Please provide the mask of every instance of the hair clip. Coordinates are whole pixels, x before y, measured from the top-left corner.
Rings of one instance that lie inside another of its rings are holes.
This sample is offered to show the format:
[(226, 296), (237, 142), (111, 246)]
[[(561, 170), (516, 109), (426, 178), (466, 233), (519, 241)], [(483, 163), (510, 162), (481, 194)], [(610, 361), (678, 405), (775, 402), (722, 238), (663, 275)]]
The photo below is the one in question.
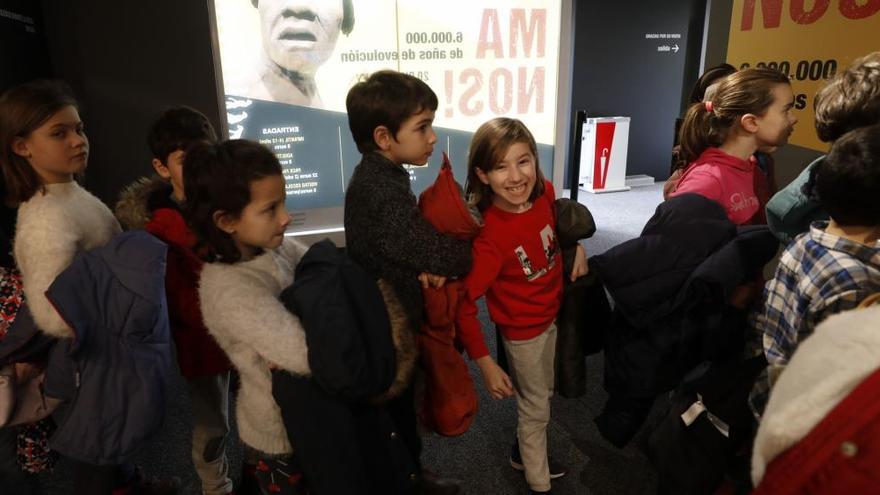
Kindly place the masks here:
[(713, 111), (713, 105), (712, 101), (709, 100), (704, 102), (704, 105), (707, 112), (712, 113)]

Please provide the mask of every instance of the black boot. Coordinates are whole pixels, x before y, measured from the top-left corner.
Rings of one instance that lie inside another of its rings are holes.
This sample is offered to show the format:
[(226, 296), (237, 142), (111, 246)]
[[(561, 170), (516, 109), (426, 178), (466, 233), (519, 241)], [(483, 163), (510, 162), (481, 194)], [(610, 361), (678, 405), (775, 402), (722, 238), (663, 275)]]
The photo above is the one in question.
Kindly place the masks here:
[(460, 481), (449, 478), (442, 478), (435, 474), (427, 470), (423, 470), (421, 475), (416, 480), (414, 486), (414, 494), (419, 495), (461, 495), (463, 491), (460, 486)]

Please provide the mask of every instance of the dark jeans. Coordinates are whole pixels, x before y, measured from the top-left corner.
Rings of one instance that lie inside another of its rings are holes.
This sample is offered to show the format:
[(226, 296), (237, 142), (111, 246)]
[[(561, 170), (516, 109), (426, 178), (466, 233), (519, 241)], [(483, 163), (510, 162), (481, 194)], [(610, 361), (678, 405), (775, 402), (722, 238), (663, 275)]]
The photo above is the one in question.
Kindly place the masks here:
[(410, 386), (397, 397), (391, 400), (386, 404), (387, 410), (398, 431), (398, 433), (412, 456), (412, 459), (418, 471), (422, 468), (421, 464), (422, 442), (418, 432), (417, 421), (417, 416), (415, 402), (415, 388), (414, 384), (410, 384)]
[(74, 495), (110, 495), (115, 488), (119, 488), (133, 481), (135, 476), (135, 466), (131, 464), (100, 466), (71, 460), (74, 467)]

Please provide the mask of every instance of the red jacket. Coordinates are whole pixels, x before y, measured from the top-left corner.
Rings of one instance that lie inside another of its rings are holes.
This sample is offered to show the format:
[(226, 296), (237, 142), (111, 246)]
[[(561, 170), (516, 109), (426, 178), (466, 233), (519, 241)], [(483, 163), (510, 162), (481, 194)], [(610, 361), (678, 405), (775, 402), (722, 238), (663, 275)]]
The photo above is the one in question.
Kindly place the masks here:
[(177, 358), (182, 375), (187, 378), (215, 375), (232, 369), (232, 365), (224, 352), (208, 332), (203, 322), (198, 294), (198, 283), (203, 263), (193, 251), (196, 241), (195, 235), (189, 229), (178, 207), (170, 198), (171, 190), (165, 183), (154, 179), (150, 181), (142, 180), (127, 188), (116, 208), (116, 213), (125, 228), (143, 228), (160, 239), (168, 245), (165, 282), (170, 326), (177, 349)]
[(761, 483), (752, 494), (759, 495), (812, 494), (816, 495), (865, 494), (880, 492), (880, 419), (880, 368), (857, 387), (839, 404), (805, 437), (792, 448), (771, 462)]
[(813, 334), (801, 342), (788, 364), (775, 383), (755, 437), (752, 460), (752, 477), (759, 485), (754, 493), (763, 495), (810, 494), (814, 495), (861, 494), (880, 494), (880, 362), (880, 335), (877, 331), (877, 323), (880, 319), (880, 305), (869, 308), (846, 311), (830, 316), (817, 327)]
[[(422, 421), (430, 428), (441, 435), (452, 436), (463, 434), (472, 423), (477, 411), (477, 400), (474, 385), (463, 357), (455, 347), (456, 334), (455, 319), (459, 303), (464, 296), (463, 282), (449, 279), (441, 289), (429, 288), (423, 290), (425, 305), (425, 316), (419, 336), (419, 341), (422, 363), (426, 374), (425, 395), (422, 410)], [(444, 154), (441, 169), (436, 182), (421, 194), (419, 204), (423, 216), (441, 233), (450, 234), (462, 239), (471, 239), (479, 232), (480, 226), (467, 209), (457, 184), (454, 179), (448, 157)]]

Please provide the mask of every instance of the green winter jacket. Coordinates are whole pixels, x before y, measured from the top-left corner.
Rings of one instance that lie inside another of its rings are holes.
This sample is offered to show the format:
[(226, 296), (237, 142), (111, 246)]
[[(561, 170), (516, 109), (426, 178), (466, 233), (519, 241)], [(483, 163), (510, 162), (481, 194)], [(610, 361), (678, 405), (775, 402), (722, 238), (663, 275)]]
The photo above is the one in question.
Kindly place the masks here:
[(808, 197), (802, 190), (804, 185), (808, 182), (811, 169), (824, 158), (824, 154), (812, 162), (788, 185), (773, 196), (766, 206), (766, 213), (768, 225), (773, 234), (782, 242), (786, 244), (802, 233), (808, 231), (811, 223), (816, 220), (828, 220), (828, 215), (817, 201)]

